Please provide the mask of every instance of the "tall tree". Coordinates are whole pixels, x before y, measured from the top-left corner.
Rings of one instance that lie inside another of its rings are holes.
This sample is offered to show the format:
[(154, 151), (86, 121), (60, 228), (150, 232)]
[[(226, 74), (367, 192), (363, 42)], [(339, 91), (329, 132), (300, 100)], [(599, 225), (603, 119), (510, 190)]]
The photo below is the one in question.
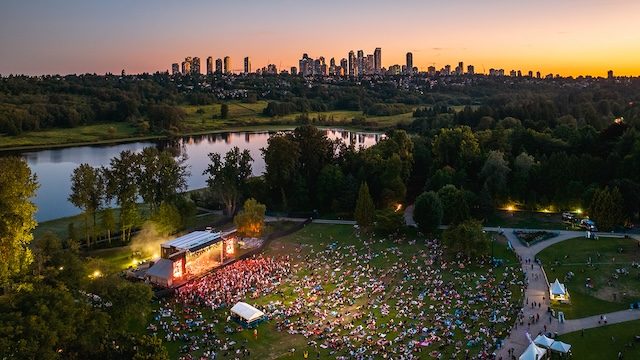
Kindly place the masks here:
[(137, 202), (139, 191), (137, 179), (139, 178), (139, 168), (138, 163), (139, 157), (130, 150), (126, 150), (121, 152), (119, 157), (111, 159), (109, 172), (107, 171), (109, 200), (112, 196), (116, 198), (116, 202), (120, 208), (121, 241), (127, 241), (130, 237), (132, 228), (138, 223), (138, 211)]
[(211, 162), (203, 173), (203, 175), (209, 175), (207, 182), (210, 191), (220, 198), (225, 205), (228, 217), (233, 217), (238, 202), (242, 195), (244, 186), (247, 179), (252, 173), (251, 163), (253, 160), (249, 150), (240, 151), (238, 147), (235, 147), (227, 152), (223, 160), (219, 153), (210, 153), (209, 156)]
[(278, 133), (268, 138), (268, 147), (261, 149), (265, 162), (265, 179), (268, 186), (272, 189), (277, 189), (280, 193), (282, 204), (284, 209), (288, 209), (286, 189), (291, 189), (299, 158), (300, 158), (300, 147), (290, 134)]
[(239, 233), (243, 234), (250, 237), (258, 237), (264, 227), (264, 223), (266, 210), (266, 206), (258, 202), (257, 200), (250, 198), (244, 202), (243, 210), (241, 211), (235, 216), (233, 221)]
[(169, 150), (165, 150), (161, 152), (155, 147), (146, 147), (139, 155), (140, 170), (138, 179), (139, 191), (143, 199), (149, 206), (152, 213), (156, 212), (163, 202), (171, 202), (175, 200), (178, 193), (185, 190), (189, 173), (187, 167), (184, 163), (186, 159), (183, 156), (176, 160)]
[(414, 209), (413, 218), (421, 232), (425, 234), (432, 234), (442, 222), (443, 214), (443, 205), (438, 195), (432, 191), (424, 192), (416, 198)]
[(376, 214), (375, 213), (375, 206), (372, 198), (369, 192), (368, 186), (366, 182), (363, 182), (360, 187), (358, 198), (356, 204), (354, 217), (358, 225), (366, 232), (368, 227), (374, 224)]
[(9, 282), (10, 278), (25, 269), (32, 262), (32, 254), (28, 247), (33, 237), (31, 232), (37, 225), (33, 215), (37, 209), (30, 199), (34, 197), (38, 186), (37, 177), (33, 175), (25, 160), (18, 157), (0, 157), (0, 205), (0, 287), (6, 286)]
[(484, 187), (492, 197), (493, 205), (499, 205), (496, 203), (506, 195), (507, 183), (507, 179), (510, 169), (504, 158), (504, 153), (501, 151), (494, 150), (490, 151), (483, 167), (479, 175), (486, 180), (484, 182)]
[(84, 162), (72, 172), (71, 179), (71, 193), (68, 199), (73, 205), (83, 210), (85, 238), (88, 247), (90, 243), (88, 219), (91, 218), (93, 221), (91, 229), (93, 240), (96, 241), (96, 214), (104, 202), (105, 196), (105, 183), (103, 175), (99, 168), (95, 168)]
[(624, 202), (619, 190), (616, 186), (612, 190), (607, 186), (603, 189), (597, 189), (593, 196), (590, 208), (590, 216), (592, 220), (596, 222), (597, 229), (604, 231), (609, 231), (614, 229), (614, 227), (622, 225), (625, 219), (623, 211), (624, 207)]

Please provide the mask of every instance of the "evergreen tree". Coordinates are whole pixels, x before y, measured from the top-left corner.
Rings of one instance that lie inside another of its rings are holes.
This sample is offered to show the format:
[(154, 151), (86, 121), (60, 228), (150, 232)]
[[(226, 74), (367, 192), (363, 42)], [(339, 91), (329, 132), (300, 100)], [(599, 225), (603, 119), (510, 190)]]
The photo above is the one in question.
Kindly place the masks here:
[(363, 182), (360, 187), (358, 198), (356, 204), (354, 217), (358, 225), (366, 232), (367, 228), (374, 224), (375, 218), (375, 206), (372, 198), (369, 192), (368, 186), (366, 182)]

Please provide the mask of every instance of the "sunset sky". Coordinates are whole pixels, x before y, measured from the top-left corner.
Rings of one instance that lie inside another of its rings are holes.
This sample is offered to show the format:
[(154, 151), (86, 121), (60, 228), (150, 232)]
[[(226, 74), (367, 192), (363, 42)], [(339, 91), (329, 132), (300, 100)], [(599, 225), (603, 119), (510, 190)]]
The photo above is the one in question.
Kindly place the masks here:
[(68, 0), (1, 0), (0, 5), (0, 75), (23, 74), (118, 73), (123, 69), (129, 74), (170, 70), (172, 63), (183, 61), (186, 56), (200, 56), (204, 72), (206, 57), (221, 58), (230, 55), (234, 71), (242, 69), (243, 58), (249, 55), (254, 70), (273, 62), (280, 70), (296, 66), (304, 52), (314, 59), (323, 55), (328, 62), (333, 56), (338, 63), (351, 50), (372, 54), (376, 47), (382, 48), (382, 67), (405, 63), (405, 53), (412, 52), (415, 66), (422, 70), (435, 63), (437, 70), (449, 64), (455, 67), (461, 61), (475, 66), (476, 73), (488, 72), (490, 68), (528, 71), (576, 76), (581, 75), (606, 76), (607, 70), (613, 70), (615, 75), (640, 76), (640, 0), (395, 0), (326, 0), (322, 1), (262, 0), (184, 0), (110, 0), (106, 1)]

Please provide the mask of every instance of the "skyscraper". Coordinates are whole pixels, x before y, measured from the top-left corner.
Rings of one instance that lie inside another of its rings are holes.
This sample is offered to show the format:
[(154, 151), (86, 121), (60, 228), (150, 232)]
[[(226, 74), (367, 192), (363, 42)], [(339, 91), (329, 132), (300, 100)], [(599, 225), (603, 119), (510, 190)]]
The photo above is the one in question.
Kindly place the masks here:
[(358, 50), (357, 55), (357, 74), (360, 75), (364, 74), (365, 70), (365, 61), (364, 54), (363, 50)]
[(245, 57), (244, 60), (244, 73), (247, 74), (251, 73), (251, 62), (249, 57)]
[(406, 57), (406, 68), (407, 74), (412, 75), (413, 73), (413, 57), (411, 52), (407, 52)]
[(216, 65), (215, 72), (219, 74), (221, 74), (223, 71), (223, 63), (222, 59), (218, 58), (217, 60), (216, 58)]
[(173, 63), (172, 66), (172, 75), (175, 75), (179, 73), (180, 71), (180, 64), (178, 63)]
[(347, 75), (348, 69), (348, 61), (346, 58), (342, 58), (340, 62), (340, 71), (338, 72), (341, 72), (343, 76), (346, 75)]
[(192, 63), (191, 70), (193, 74), (201, 74), (201, 62), (199, 57), (195, 57), (192, 59)]
[(376, 48), (374, 52), (374, 71), (376, 74), (380, 74), (381, 72), (381, 48)]
[(209, 56), (206, 61), (206, 73), (207, 75), (211, 75), (213, 72), (213, 58), (210, 56)]
[(353, 76), (356, 74), (357, 70), (356, 71), (357, 66), (356, 63), (356, 59), (354, 51), (350, 51), (348, 55), (348, 74), (349, 76)]
[(232, 72), (231, 65), (231, 61), (229, 56), (225, 56), (224, 59), (224, 72), (225, 74), (229, 74)]

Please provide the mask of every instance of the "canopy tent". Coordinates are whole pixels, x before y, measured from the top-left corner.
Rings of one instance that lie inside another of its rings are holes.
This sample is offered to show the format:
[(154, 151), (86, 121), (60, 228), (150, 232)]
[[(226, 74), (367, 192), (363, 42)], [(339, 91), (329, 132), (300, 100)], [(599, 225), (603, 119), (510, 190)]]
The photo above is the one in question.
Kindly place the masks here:
[(550, 294), (550, 298), (553, 300), (557, 300), (563, 302), (568, 302), (569, 300), (569, 294), (564, 284), (560, 283), (558, 279), (556, 277), (556, 279), (552, 284), (551, 283), (549, 288)]
[(559, 280), (556, 278), (555, 282), (551, 284), (551, 294), (554, 295), (565, 295), (566, 293), (566, 289), (564, 285), (564, 284), (559, 283)]
[(519, 360), (543, 360), (547, 352), (546, 349), (541, 348), (537, 346), (533, 343), (532, 342), (529, 346), (519, 358)]
[(167, 287), (171, 287), (173, 284), (173, 280), (172, 276), (173, 272), (173, 261), (166, 259), (161, 258), (156, 261), (154, 265), (149, 268), (145, 274), (145, 278), (149, 279), (150, 282), (163, 286)]
[(239, 318), (239, 320), (247, 325), (251, 325), (258, 322), (263, 319), (265, 315), (263, 312), (248, 304), (243, 302), (239, 302), (230, 309), (232, 316)]
[(554, 340), (549, 338), (544, 335), (539, 335), (535, 338), (534, 343), (541, 346), (542, 346), (549, 349), (554, 342)]
[(562, 353), (566, 353), (570, 351), (571, 345), (563, 342), (561, 341), (556, 341), (551, 345), (551, 349)]

